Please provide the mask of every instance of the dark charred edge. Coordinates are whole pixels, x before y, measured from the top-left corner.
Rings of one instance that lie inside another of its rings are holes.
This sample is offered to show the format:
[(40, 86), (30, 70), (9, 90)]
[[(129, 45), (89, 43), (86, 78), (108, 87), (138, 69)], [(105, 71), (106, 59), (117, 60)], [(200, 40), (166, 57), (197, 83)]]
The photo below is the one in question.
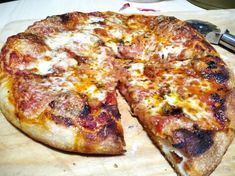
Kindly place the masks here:
[(65, 24), (69, 22), (70, 21), (70, 17), (69, 14), (63, 14), (58, 16), (60, 17), (62, 23)]
[(214, 115), (214, 116), (219, 123), (224, 126), (225, 125), (227, 124), (225, 123), (230, 121), (231, 120), (227, 117), (226, 112), (227, 108), (226, 107), (226, 102), (229, 94), (230, 96), (231, 92), (228, 93), (228, 94), (222, 97), (217, 93), (212, 93), (210, 96), (210, 98), (213, 102), (213, 104), (211, 108)]
[(210, 147), (214, 144), (213, 138), (214, 134), (212, 131), (203, 130), (199, 129), (194, 129), (194, 131), (190, 131), (186, 129), (180, 129), (173, 132), (176, 134), (174, 134), (177, 139), (181, 141), (180, 142), (172, 145), (174, 148), (179, 149), (185, 152), (187, 156), (192, 157), (197, 157), (201, 155), (211, 148)]

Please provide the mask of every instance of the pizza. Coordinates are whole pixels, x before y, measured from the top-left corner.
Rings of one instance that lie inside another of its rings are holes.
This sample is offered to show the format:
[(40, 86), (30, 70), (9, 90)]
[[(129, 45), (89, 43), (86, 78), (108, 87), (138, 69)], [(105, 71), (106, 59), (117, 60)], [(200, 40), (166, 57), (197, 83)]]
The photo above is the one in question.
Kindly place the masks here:
[(234, 136), (234, 109), (235, 105), (234, 80), (233, 74), (214, 48), (196, 31), (182, 21), (174, 17), (163, 16), (125, 15), (112, 12), (96, 12), (88, 13), (74, 12), (61, 15), (51, 16), (30, 26), (23, 32), (8, 38), (1, 51), (0, 60), (1, 65), (0, 78), (0, 108), (5, 117), (15, 126), (32, 138), (45, 144), (61, 150), (88, 154), (119, 155), (125, 153), (125, 143), (121, 117), (117, 101), (117, 90), (123, 96), (131, 108), (133, 115), (137, 117), (149, 136), (179, 175), (209, 175), (220, 162)]

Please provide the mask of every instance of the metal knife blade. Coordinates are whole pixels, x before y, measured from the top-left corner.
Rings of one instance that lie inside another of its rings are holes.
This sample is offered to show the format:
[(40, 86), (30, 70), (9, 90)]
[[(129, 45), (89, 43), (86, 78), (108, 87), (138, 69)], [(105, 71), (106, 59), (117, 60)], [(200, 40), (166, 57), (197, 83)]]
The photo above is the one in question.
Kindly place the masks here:
[(234, 52), (235, 52), (235, 36), (229, 33), (229, 31), (227, 30), (223, 33), (221, 33), (219, 28), (215, 25), (211, 23), (206, 21), (196, 20), (186, 20), (186, 23), (206, 37), (206, 38), (210, 43), (218, 45), (221, 45), (229, 49)]
[(217, 32), (208, 32), (210, 33), (206, 34), (206, 38), (210, 43), (218, 45), (221, 37), (223, 35), (221, 33)]
[(235, 36), (231, 34), (230, 34), (228, 30), (225, 31), (225, 32), (221, 34), (222, 33), (216, 32), (209, 32), (206, 36), (206, 38), (210, 43), (218, 45), (219, 44), (228, 48), (234, 52), (235, 52)]

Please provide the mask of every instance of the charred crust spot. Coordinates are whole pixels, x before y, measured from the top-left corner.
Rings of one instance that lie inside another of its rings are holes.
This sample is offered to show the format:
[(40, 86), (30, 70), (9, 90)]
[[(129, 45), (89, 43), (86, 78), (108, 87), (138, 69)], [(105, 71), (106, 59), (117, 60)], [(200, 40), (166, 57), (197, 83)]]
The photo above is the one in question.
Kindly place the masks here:
[(195, 157), (199, 156), (204, 153), (212, 146), (213, 142), (213, 132), (204, 130), (201, 130), (197, 128), (198, 129), (194, 129), (194, 131), (190, 131), (186, 129), (180, 129), (175, 131), (174, 133), (175, 137), (179, 142), (175, 144), (173, 144), (173, 147), (180, 149), (181, 149), (189, 156)]
[(216, 82), (221, 83), (225, 83), (229, 78), (228, 72), (227, 72), (223, 71), (225, 72), (215, 73), (213, 76), (216, 81)]
[(212, 93), (210, 96), (211, 100), (215, 102), (222, 103), (223, 103), (223, 99), (221, 98), (219, 94), (215, 93)]
[(61, 20), (62, 23), (65, 24), (69, 22), (70, 18), (68, 14), (64, 14), (59, 16)]
[(203, 77), (206, 79), (213, 79), (218, 83), (220, 84), (225, 83), (227, 82), (229, 78), (229, 75), (228, 70), (227, 72), (225, 68), (224, 68), (219, 72), (213, 72), (212, 70), (210, 71), (206, 70), (202, 72)]
[(217, 68), (217, 65), (215, 61), (209, 61), (208, 63), (207, 61), (208, 67), (209, 69), (213, 69)]
[(207, 79), (214, 79), (217, 83), (222, 84), (227, 82), (229, 78), (229, 73), (226, 67), (225, 68), (225, 64), (221, 59), (221, 58), (208, 55), (208, 56), (200, 59), (206, 63), (206, 68), (199, 70), (204, 78)]
[(113, 119), (109, 119), (107, 123), (107, 126), (105, 126), (109, 129), (116, 130), (117, 128), (116, 123)]
[(225, 113), (225, 108), (224, 103), (221, 104), (217, 106), (215, 105), (212, 106), (212, 110), (216, 119), (221, 123), (223, 124), (228, 120)]

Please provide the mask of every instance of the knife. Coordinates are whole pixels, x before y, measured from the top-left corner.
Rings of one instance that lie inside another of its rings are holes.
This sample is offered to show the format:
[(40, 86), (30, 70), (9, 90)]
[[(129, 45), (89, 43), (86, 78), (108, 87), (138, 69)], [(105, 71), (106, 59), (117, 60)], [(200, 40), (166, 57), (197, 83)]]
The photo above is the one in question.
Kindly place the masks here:
[(222, 33), (216, 32), (209, 32), (206, 36), (206, 38), (210, 43), (218, 45), (219, 44), (226, 47), (235, 52), (235, 36), (231, 34), (230, 34), (228, 30), (225, 31), (225, 32), (221, 34)]
[(210, 43), (223, 46), (229, 49), (234, 52), (235, 52), (235, 36), (233, 35), (227, 30), (223, 33), (221, 33), (220, 29), (215, 25), (209, 22), (198, 20), (186, 20), (187, 25), (188, 24), (195, 29), (205, 36), (206, 38)]

